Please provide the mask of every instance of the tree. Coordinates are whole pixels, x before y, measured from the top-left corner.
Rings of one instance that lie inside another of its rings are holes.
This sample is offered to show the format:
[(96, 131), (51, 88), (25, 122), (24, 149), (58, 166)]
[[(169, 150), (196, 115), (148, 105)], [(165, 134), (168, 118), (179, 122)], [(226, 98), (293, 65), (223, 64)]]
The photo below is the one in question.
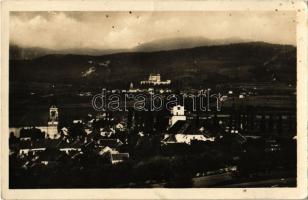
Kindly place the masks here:
[(76, 123), (78, 124), (73, 124), (70, 128), (70, 136), (74, 138), (80, 137), (83, 138), (86, 136), (86, 131), (85, 133), (84, 127), (82, 123)]

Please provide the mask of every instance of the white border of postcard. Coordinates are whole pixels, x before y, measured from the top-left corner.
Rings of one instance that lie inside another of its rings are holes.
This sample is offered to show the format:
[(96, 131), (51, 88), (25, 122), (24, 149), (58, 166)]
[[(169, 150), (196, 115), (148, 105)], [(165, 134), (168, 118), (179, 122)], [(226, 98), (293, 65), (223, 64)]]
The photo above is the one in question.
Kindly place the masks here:
[[(1, 18), (1, 58), (1, 103), (2, 157), (2, 198), (7, 199), (302, 199), (307, 197), (307, 76), (307, 12), (307, 3), (303, 0), (299, 1), (295, 0), (291, 1), (271, 1), (237, 0), (221, 1), (176, 0), (160, 1), (150, 0), (146, 1), (142, 0), (90, 0), (86, 1), (74, 0), (65, 0), (61, 1), (47, 0), (16, 0), (8, 1), (2, 1)], [(8, 59), (9, 35), (9, 11), (129, 11), (210, 11), (214, 10), (227, 11), (254, 11), (258, 10), (267, 11), (275, 11), (275, 9), (297, 11), (297, 143), (297, 188), (229, 188), (179, 189), (8, 189), (8, 138), (9, 134), (8, 125)]]

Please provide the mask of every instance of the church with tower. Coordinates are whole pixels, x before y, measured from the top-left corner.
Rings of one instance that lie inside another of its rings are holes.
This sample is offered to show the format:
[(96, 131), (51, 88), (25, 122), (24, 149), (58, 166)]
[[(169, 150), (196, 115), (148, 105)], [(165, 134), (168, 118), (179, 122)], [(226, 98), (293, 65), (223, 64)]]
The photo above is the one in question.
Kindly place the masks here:
[(54, 139), (56, 139), (60, 137), (59, 130), (58, 132), (59, 118), (59, 109), (54, 105), (52, 105), (49, 109), (48, 115), (48, 119), (47, 116), (44, 121), (39, 120), (37, 121), (35, 120), (36, 118), (26, 122), (21, 122), (12, 126), (9, 127), (9, 132), (14, 134), (16, 137), (20, 137), (20, 130), (25, 129), (29, 129), (36, 128), (40, 130), (41, 132), (45, 133), (45, 138)]

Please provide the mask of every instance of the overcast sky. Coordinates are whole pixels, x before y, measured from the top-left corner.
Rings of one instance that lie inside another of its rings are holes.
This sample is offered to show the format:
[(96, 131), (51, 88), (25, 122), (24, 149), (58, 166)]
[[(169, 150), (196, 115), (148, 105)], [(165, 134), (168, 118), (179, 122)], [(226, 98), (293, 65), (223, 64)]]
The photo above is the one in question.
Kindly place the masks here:
[(158, 39), (182, 37), (204, 37), (208, 39), (220, 39), (235, 38), (256, 41), (263, 41), (272, 43), (287, 44), (296, 44), (296, 12), (277, 11), (241, 12), (210, 12), (205, 12), (98, 12), (12, 12), (10, 19), (10, 41), (15, 44), (25, 47), (38, 47), (54, 49), (84, 48), (107, 49), (114, 49), (131, 48), (143, 43)]

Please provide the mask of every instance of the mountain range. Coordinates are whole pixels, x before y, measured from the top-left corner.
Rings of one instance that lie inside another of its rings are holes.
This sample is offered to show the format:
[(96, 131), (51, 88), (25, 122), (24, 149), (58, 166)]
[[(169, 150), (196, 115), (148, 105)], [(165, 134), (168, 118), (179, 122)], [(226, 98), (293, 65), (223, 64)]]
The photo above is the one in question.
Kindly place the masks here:
[[(19, 82), (24, 85), (35, 82), (42, 83), (58, 83), (83, 84), (127, 88), (130, 82), (136, 84), (140, 81), (146, 79), (150, 73), (160, 73), (163, 80), (169, 79), (173, 82), (182, 86), (203, 87), (209, 84), (249, 82), (267, 82), (276, 81), (284, 83), (296, 83), (296, 47), (289, 45), (283, 45), (255, 42), (231, 43), (227, 41), (222, 41), (213, 43), (207, 42), (208, 45), (197, 47), (192, 47), (188, 46), (202, 45), (206, 44), (192, 41), (191, 44), (183, 39), (181, 43), (169, 41), (164, 43), (158, 42), (138, 46), (138, 51), (134, 52), (125, 52), (102, 55), (49, 54), (41, 56), (36, 55), (34, 59), (28, 60), (22, 59), (10, 59), (10, 82)], [(189, 48), (172, 49), (186, 46)]]
[(10, 59), (13, 60), (19, 59), (20, 60), (29, 60), (37, 58), (43, 56), (51, 54), (66, 54), (89, 55), (102, 55), (118, 53), (129, 52), (147, 52), (162, 51), (171, 50), (192, 48), (202, 46), (224, 45), (226, 44), (246, 42), (248, 41), (237, 38), (232, 38), (217, 40), (211, 40), (206, 38), (200, 37), (191, 37), (193, 38), (185, 37), (181, 38), (168, 38), (156, 40), (140, 44), (132, 48), (128, 49), (104, 49), (82, 48), (75, 48), (61, 49), (57, 50), (45, 48), (35, 47), (22, 47), (15, 44), (14, 43), (10, 44)]

